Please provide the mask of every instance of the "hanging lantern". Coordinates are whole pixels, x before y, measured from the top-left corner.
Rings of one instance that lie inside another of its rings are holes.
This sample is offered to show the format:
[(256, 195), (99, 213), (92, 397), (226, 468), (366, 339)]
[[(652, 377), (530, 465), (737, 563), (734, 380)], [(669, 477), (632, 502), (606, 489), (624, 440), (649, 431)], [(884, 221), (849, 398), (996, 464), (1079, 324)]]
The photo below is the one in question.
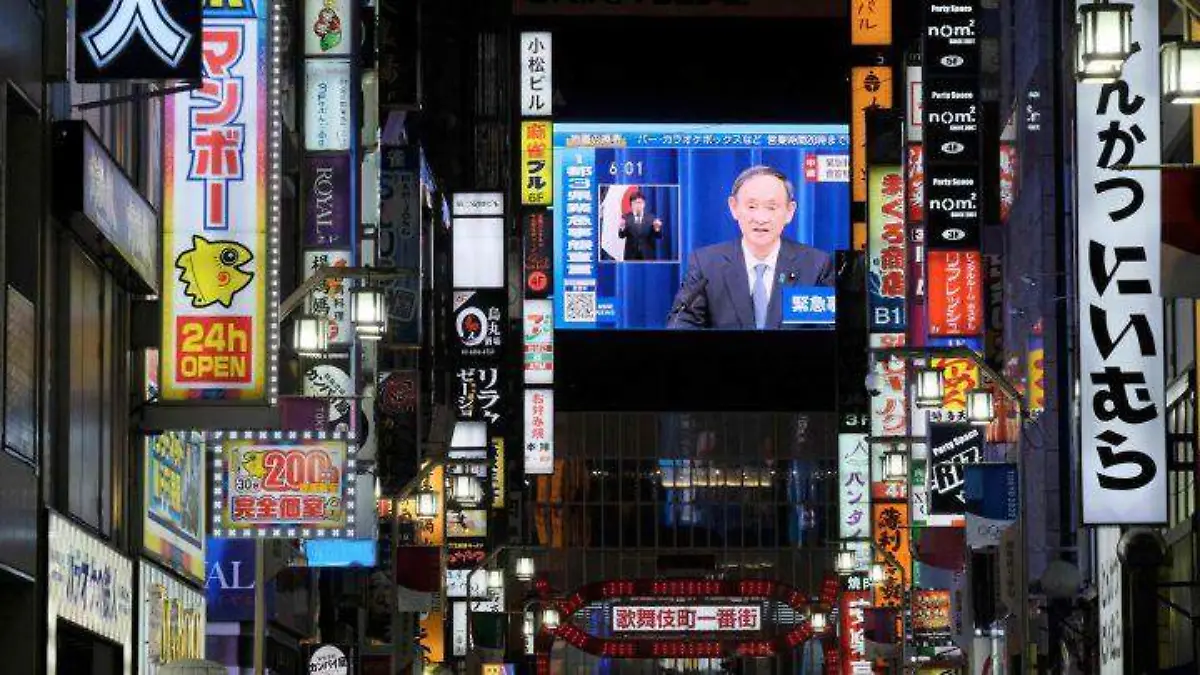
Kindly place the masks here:
[(417, 493), (417, 516), (423, 518), (435, 518), (438, 512), (437, 507), (437, 497), (435, 493), (426, 491)]
[[(1164, 102), (1183, 105), (1192, 105), (1200, 103), (1200, 42), (1190, 41), (1190, 35), (1183, 41), (1166, 43), (1161, 46), (1160, 55), (1161, 82)], [(1185, 23), (1190, 23), (1190, 19), (1185, 17)]]
[(1077, 60), (1076, 75), (1079, 80), (1085, 82), (1110, 82), (1119, 78), (1123, 65), (1135, 50), (1132, 40), (1132, 19), (1133, 5), (1128, 3), (1111, 3), (1104, 1), (1084, 4), (1079, 7), (1079, 29), (1077, 39)]
[(504, 574), (502, 570), (498, 569), (488, 570), (487, 577), (487, 585), (488, 589), (494, 591), (501, 590), (504, 585)]
[(835, 556), (835, 569), (838, 574), (845, 576), (853, 573), (857, 563), (857, 557), (855, 551), (848, 548), (843, 548), (838, 550)]
[(560, 615), (558, 610), (552, 607), (548, 607), (543, 611), (542, 618), (542, 622), (544, 627), (549, 630), (556, 630), (560, 624)]
[(827, 617), (825, 613), (820, 611), (813, 611), (810, 615), (809, 622), (810, 626), (814, 632), (819, 633), (824, 631), (827, 626)]
[(519, 581), (526, 582), (532, 581), (535, 575), (535, 564), (532, 557), (522, 556), (517, 559), (515, 565), (514, 575)]
[(455, 500), (461, 504), (477, 504), (482, 498), (482, 490), (478, 480), (469, 475), (458, 475), (454, 477), (453, 488)]
[(883, 583), (886, 579), (886, 571), (884, 565), (881, 563), (876, 563), (870, 566), (869, 576), (872, 583), (877, 585)]
[(944, 399), (944, 378), (941, 369), (927, 366), (916, 369), (916, 405), (921, 408), (930, 408), (941, 407)]
[(906, 449), (903, 445), (895, 445), (883, 454), (885, 480), (892, 481), (900, 481), (907, 480), (908, 476), (908, 453)]
[(387, 312), (385, 295), (382, 291), (376, 288), (362, 284), (351, 291), (351, 319), (361, 340), (380, 340), (386, 331), (387, 323)]
[(293, 347), (298, 355), (305, 357), (321, 357), (328, 351), (329, 322), (328, 318), (312, 315), (302, 315), (295, 318), (293, 322)]
[(969, 422), (979, 424), (990, 424), (995, 418), (993, 394), (990, 389), (976, 388), (967, 393), (966, 400), (966, 411)]

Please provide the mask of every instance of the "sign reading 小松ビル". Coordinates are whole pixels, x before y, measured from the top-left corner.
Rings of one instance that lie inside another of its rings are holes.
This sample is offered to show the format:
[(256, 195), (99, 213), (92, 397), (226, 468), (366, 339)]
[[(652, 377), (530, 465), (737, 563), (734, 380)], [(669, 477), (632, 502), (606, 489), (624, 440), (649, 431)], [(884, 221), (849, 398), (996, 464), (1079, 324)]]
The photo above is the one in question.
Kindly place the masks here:
[(1127, 60), (1119, 80), (1105, 85), (1077, 84), (1076, 128), (1077, 138), (1079, 328), (1082, 516), (1084, 524), (1159, 524), (1167, 522), (1167, 478), (1162, 340), (1163, 316), (1160, 280), (1161, 178), (1158, 171), (1123, 172), (1113, 168), (1121, 164), (1154, 165), (1161, 160), (1158, 1), (1148, 0), (1133, 4), (1132, 37), (1141, 49)]

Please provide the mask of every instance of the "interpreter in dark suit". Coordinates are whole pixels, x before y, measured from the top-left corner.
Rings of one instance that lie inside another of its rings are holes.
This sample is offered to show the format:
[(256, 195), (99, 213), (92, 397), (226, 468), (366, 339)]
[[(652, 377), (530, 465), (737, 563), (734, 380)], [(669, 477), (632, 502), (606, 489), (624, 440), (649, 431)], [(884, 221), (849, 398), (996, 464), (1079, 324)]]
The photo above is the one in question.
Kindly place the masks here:
[(794, 218), (796, 206), (793, 186), (783, 173), (771, 167), (759, 165), (745, 170), (735, 180), (728, 202), (729, 208), (741, 231), (741, 238), (696, 249), (689, 258), (687, 271), (667, 319), (668, 329), (778, 329), (782, 324), (781, 287), (786, 286), (834, 286), (835, 275), (831, 257), (825, 252), (782, 237), (783, 228)]
[(618, 232), (620, 238), (625, 239), (624, 261), (640, 260), (649, 261), (657, 260), (657, 240), (662, 238), (663, 223), (660, 219), (645, 211), (645, 197), (639, 192), (635, 192), (630, 199), (631, 212), (623, 215)]

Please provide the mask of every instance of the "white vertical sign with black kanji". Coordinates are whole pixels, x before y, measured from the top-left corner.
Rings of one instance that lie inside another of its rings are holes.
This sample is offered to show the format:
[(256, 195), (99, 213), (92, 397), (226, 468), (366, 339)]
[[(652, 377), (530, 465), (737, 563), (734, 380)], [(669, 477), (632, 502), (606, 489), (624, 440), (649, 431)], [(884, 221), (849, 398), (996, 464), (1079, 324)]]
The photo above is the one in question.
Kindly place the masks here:
[(1156, 171), (1120, 171), (1113, 168), (1123, 164), (1152, 165), (1161, 162), (1158, 0), (1146, 0), (1133, 4), (1133, 38), (1141, 49), (1127, 60), (1119, 81), (1103, 84), (1077, 84), (1077, 192), (1081, 407), (1081, 475), (1084, 524), (1159, 524), (1167, 521), (1166, 473), (1162, 344), (1163, 327), (1160, 279), (1161, 205), (1160, 174)]
[(521, 116), (526, 117), (547, 117), (552, 115), (553, 102), (552, 69), (552, 47), (551, 32), (525, 32), (520, 34), (520, 74)]

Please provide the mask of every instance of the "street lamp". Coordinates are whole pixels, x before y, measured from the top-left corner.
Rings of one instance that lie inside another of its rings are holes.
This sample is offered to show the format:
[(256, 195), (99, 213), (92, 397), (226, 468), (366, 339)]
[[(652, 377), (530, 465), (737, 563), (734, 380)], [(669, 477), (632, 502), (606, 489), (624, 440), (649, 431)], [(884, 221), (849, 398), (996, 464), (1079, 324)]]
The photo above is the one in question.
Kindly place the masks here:
[(941, 369), (930, 366), (923, 366), (915, 370), (916, 380), (916, 389), (915, 404), (921, 408), (933, 408), (942, 406), (944, 396), (944, 377)]
[(838, 574), (843, 576), (852, 574), (854, 572), (857, 562), (856, 552), (848, 548), (843, 548), (835, 554), (835, 569)]
[(459, 475), (454, 477), (453, 487), (455, 500), (459, 503), (469, 505), (478, 504), (482, 498), (482, 489), (478, 481), (475, 477), (468, 475)]
[(558, 610), (553, 607), (548, 607), (543, 610), (542, 617), (542, 623), (545, 628), (552, 631), (558, 628), (560, 624), (560, 615)]
[(1137, 50), (1132, 41), (1132, 19), (1133, 5), (1129, 3), (1112, 3), (1102, 1), (1084, 4), (1079, 7), (1079, 33), (1077, 39), (1077, 62), (1076, 75), (1079, 80), (1085, 82), (1112, 82), (1119, 77), (1124, 63)]
[(809, 623), (812, 630), (817, 633), (823, 632), (827, 626), (827, 617), (825, 613), (820, 611), (814, 611), (810, 613)]
[(492, 591), (497, 591), (502, 589), (504, 585), (504, 575), (503, 570), (499, 569), (488, 570), (487, 577), (487, 588)]
[(322, 356), (328, 351), (329, 322), (328, 318), (314, 315), (300, 315), (293, 322), (293, 347), (298, 355), (313, 358)]
[(980, 424), (990, 424), (995, 417), (993, 395), (990, 389), (982, 388), (974, 389), (967, 393), (966, 402), (966, 409), (968, 420), (973, 423)]
[(1165, 102), (1184, 105), (1200, 104), (1200, 42), (1191, 41), (1190, 30), (1191, 17), (1185, 17), (1185, 40), (1163, 44), (1160, 49), (1160, 61), (1162, 93)]
[(351, 291), (351, 319), (361, 340), (380, 340), (386, 331), (387, 319), (386, 299), (384, 293), (379, 289), (365, 285), (360, 285)]
[(883, 454), (885, 480), (892, 481), (899, 481), (907, 479), (908, 475), (908, 452), (904, 445), (896, 444)]
[(519, 581), (526, 582), (532, 581), (535, 575), (536, 570), (533, 558), (528, 556), (522, 556), (517, 559), (515, 564), (514, 575)]
[(430, 491), (426, 491), (417, 493), (416, 500), (416, 506), (417, 516), (423, 518), (434, 518), (437, 514), (437, 498), (436, 494)]

